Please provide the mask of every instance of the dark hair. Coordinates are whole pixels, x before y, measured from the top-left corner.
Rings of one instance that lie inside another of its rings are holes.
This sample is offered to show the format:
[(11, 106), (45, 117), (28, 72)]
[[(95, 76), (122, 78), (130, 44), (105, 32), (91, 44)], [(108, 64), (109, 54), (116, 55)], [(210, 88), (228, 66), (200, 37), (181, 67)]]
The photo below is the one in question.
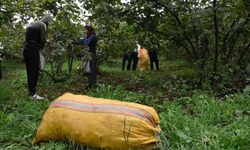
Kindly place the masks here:
[(87, 29), (88, 33), (87, 31), (87, 36), (92, 35), (90, 34), (95, 34), (94, 28), (90, 25), (85, 25), (84, 28)]

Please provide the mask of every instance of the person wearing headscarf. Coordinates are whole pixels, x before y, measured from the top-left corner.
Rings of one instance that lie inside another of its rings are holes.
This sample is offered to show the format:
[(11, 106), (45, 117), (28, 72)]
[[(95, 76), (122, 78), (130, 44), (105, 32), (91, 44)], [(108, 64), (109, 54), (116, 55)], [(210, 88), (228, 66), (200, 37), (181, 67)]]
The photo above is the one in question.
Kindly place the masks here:
[(86, 48), (91, 57), (89, 59), (90, 68), (90, 72), (88, 74), (87, 72), (88, 78), (88, 86), (84, 88), (88, 89), (93, 88), (97, 86), (97, 77), (96, 79), (97, 71), (97, 55), (96, 51), (97, 47), (97, 39), (94, 28), (90, 25), (85, 25), (84, 27), (84, 31), (86, 35), (86, 37), (85, 38), (80, 40), (81, 41), (74, 42), (74, 44), (79, 45), (83, 45), (86, 51)]
[(29, 95), (32, 99), (36, 99), (40, 100), (44, 99), (43, 97), (39, 96), (36, 92), (36, 88), (39, 75), (39, 72), (41, 68), (40, 61), (40, 50), (44, 48), (46, 42), (46, 38), (47, 30), (49, 23), (53, 20), (51, 16), (49, 15), (45, 15), (41, 20), (35, 21), (29, 24), (26, 29), (25, 38), (25, 42), (23, 50), (23, 54), (26, 67), (28, 85), (28, 89)]

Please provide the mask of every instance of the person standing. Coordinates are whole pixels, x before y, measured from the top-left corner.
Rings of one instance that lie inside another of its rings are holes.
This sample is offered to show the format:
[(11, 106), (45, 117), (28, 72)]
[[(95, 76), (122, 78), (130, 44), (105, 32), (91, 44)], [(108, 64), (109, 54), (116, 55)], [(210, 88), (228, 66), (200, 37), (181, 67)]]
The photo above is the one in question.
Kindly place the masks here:
[(159, 49), (159, 43), (157, 46), (153, 46), (153, 48), (149, 51), (150, 63), (150, 67), (152, 71), (154, 67), (154, 63), (156, 68), (159, 72), (159, 61), (158, 57)]
[(41, 20), (35, 21), (28, 25), (26, 29), (25, 38), (25, 42), (23, 50), (23, 54), (26, 67), (27, 76), (28, 88), (29, 95), (32, 99), (36, 99), (40, 100), (44, 99), (43, 97), (39, 96), (36, 92), (36, 88), (39, 75), (39, 71), (41, 70), (40, 61), (40, 50), (44, 48), (46, 41), (46, 36), (49, 22), (51, 22), (53, 18), (49, 15), (45, 15)]
[(128, 62), (129, 56), (129, 54), (130, 56), (129, 51), (124, 50), (122, 56), (122, 68), (123, 72), (125, 69), (126, 62)]
[(141, 48), (141, 47), (136, 41), (136, 47), (133, 51), (133, 53), (132, 51), (128, 59), (127, 71), (128, 70), (130, 70), (131, 64), (133, 62), (132, 66), (132, 70), (135, 71), (137, 67), (138, 61), (138, 52)]
[(86, 37), (85, 38), (80, 40), (81, 41), (74, 42), (74, 44), (79, 45), (83, 45), (90, 55), (89, 61), (90, 69), (90, 73), (87, 73), (88, 77), (88, 86), (84, 88), (87, 89), (93, 88), (97, 86), (97, 77), (96, 79), (97, 71), (97, 55), (96, 51), (97, 47), (97, 39), (94, 28), (90, 25), (85, 25), (84, 27), (84, 31), (86, 35)]
[(137, 66), (140, 71), (143, 71), (148, 70), (149, 66), (149, 57), (148, 50), (143, 47), (142, 46), (140, 50), (139, 48), (138, 55), (138, 64)]

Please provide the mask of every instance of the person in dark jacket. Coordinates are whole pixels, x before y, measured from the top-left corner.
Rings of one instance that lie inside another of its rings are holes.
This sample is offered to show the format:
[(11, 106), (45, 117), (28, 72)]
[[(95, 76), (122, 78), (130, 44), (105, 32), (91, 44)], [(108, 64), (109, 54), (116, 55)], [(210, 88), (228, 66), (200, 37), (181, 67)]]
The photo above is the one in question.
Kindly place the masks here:
[(36, 88), (39, 75), (39, 72), (41, 68), (40, 63), (40, 50), (44, 48), (46, 41), (46, 31), (48, 27), (48, 22), (52, 21), (52, 17), (49, 15), (45, 15), (41, 20), (35, 21), (28, 25), (26, 29), (25, 38), (25, 42), (23, 50), (23, 54), (26, 67), (27, 74), (28, 88), (29, 95), (34, 99), (42, 100), (44, 98), (36, 94)]
[(125, 70), (126, 61), (127, 63), (129, 58), (130, 52), (125, 50), (124, 50), (122, 56), (122, 70)]
[(97, 71), (97, 55), (96, 51), (97, 47), (97, 39), (94, 28), (90, 25), (86, 25), (85, 24), (84, 29), (86, 36), (85, 38), (73, 43), (77, 45), (83, 45), (86, 49), (86, 46), (88, 50), (91, 55), (90, 62), (90, 73), (88, 73), (88, 86), (84, 88), (87, 89), (93, 88), (97, 86), (97, 77), (96, 79)]
[(154, 67), (154, 63), (156, 68), (159, 72), (159, 61), (158, 57), (159, 49), (159, 43), (156, 47), (155, 45), (152, 49), (151, 48), (149, 52), (150, 62), (150, 67), (152, 71)]

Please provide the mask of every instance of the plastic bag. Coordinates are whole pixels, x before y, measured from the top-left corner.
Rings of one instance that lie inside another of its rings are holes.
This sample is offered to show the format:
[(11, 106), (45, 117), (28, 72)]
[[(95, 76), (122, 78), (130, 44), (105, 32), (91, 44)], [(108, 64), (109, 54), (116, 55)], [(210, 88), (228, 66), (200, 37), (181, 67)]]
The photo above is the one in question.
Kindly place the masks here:
[(42, 51), (39, 51), (40, 61), (40, 71), (44, 70), (46, 62), (44, 55)]
[(86, 73), (91, 73), (90, 64), (90, 60), (85, 60), (83, 64), (83, 71)]

